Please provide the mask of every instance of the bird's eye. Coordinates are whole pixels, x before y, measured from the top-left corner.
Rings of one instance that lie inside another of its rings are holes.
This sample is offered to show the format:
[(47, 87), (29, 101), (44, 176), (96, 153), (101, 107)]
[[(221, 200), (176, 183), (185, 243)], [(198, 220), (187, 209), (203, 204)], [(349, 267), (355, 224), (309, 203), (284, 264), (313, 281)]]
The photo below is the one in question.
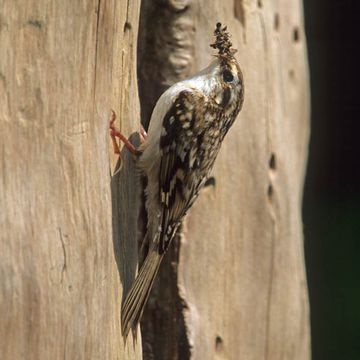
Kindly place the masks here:
[(225, 82), (229, 82), (233, 81), (234, 78), (233, 75), (230, 70), (224, 70), (223, 74), (223, 78)]

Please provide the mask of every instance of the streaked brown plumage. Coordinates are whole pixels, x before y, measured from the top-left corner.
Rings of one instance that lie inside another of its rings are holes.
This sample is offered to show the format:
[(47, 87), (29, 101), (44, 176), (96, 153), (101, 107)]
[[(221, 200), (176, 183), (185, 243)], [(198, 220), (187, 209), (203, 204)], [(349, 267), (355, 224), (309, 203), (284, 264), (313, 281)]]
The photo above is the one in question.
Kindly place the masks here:
[(147, 231), (144, 240), (148, 245), (149, 250), (146, 258), (123, 304), (121, 321), (123, 336), (126, 338), (130, 329), (136, 327), (139, 321), (163, 256), (168, 248), (175, 233), (186, 213), (197, 197), (200, 190), (208, 178), (224, 137), (236, 118), (243, 104), (244, 92), (242, 72), (234, 56), (235, 52), (230, 41), (227, 31), (218, 23), (215, 31), (216, 41), (211, 46), (219, 51), (214, 62), (204, 70), (193, 76), (170, 87), (160, 98), (154, 108), (146, 141), (139, 149), (138, 166), (147, 178), (146, 199), (146, 207), (148, 214)]

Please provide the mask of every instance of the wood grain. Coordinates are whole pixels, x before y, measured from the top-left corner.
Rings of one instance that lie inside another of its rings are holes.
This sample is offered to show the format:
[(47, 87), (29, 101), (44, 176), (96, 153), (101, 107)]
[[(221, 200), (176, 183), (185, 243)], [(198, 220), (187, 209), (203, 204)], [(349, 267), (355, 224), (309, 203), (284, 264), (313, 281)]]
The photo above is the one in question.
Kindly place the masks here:
[[(175, 81), (203, 68), (210, 62), (212, 51), (208, 45), (213, 41), (212, 33), (216, 22), (220, 21), (228, 26), (235, 46), (238, 50), (237, 57), (243, 69), (245, 85), (245, 100), (243, 109), (225, 141), (216, 163), (211, 184), (204, 189), (185, 221), (179, 247), (175, 243), (164, 261), (143, 321), (145, 358), (168, 359), (274, 359), (310, 359), (309, 313), (306, 280), (304, 266), (301, 203), (309, 134), (309, 86), (301, 0), (271, 2), (236, 0), (232, 2), (205, 1), (155, 2), (143, 0), (139, 42), (150, 48), (143, 50), (144, 54), (150, 51), (155, 55), (150, 59), (140, 54), (140, 90), (143, 114), (148, 114), (156, 99), (156, 89), (164, 89)], [(170, 332), (175, 323), (178, 333)], [(160, 18), (154, 22), (154, 13)]]
[[(145, 359), (310, 359), (309, 313), (304, 266), (301, 203), (309, 133), (309, 88), (301, 0), (269, 2), (250, 0), (219, 1), (210, 0), (154, 1), (140, 0), (128, 1), (48, 2), (44, 0), (4, 0), (0, 10), (0, 255), (0, 341), (1, 359), (142, 359), (140, 342), (129, 340), (125, 348), (120, 331), (120, 302), (135, 277), (137, 262), (137, 242), (139, 238), (140, 184), (134, 180), (135, 164), (127, 150), (122, 150), (122, 166), (117, 175), (111, 177), (118, 159), (113, 153), (108, 137), (108, 123), (111, 107), (118, 113), (117, 126), (136, 143), (140, 117), (137, 83), (138, 78), (142, 120), (146, 125), (156, 99), (170, 84), (206, 66), (211, 58), (212, 31), (217, 20), (229, 26), (244, 74), (246, 91), (244, 107), (236, 123), (227, 136), (214, 170), (212, 182), (204, 190), (183, 225), (182, 232), (165, 258), (142, 324)], [(138, 27), (141, 31), (137, 50)]]
[[(309, 132), (309, 95), (305, 41), (300, 1), (265, 2), (236, 1), (243, 10), (243, 20), (237, 18), (230, 5), (221, 7), (215, 4), (206, 19), (224, 18), (233, 36), (234, 44), (238, 49), (238, 59), (243, 69), (246, 95), (243, 109), (225, 141), (214, 170), (215, 185), (204, 191), (190, 213), (185, 226), (180, 256), (180, 289), (189, 307), (185, 314), (194, 359), (310, 359), (309, 320), (306, 280), (304, 268), (301, 202)], [(197, 40), (207, 39), (202, 26), (198, 25)], [(199, 53), (198, 63), (204, 64), (209, 55)], [(204, 14), (197, 19), (201, 25)]]
[[(118, 157), (109, 156), (108, 122), (111, 108), (116, 110), (119, 120), (117, 124), (127, 136), (139, 128), (139, 110), (136, 79), (136, 44), (140, 1), (109, 1), (63, 2), (4, 0), (0, 10), (0, 145), (1, 260), (0, 265), (0, 349), (2, 359), (141, 359), (140, 343), (125, 349), (120, 330), (120, 307), (124, 278), (131, 278), (117, 263), (134, 272), (137, 264), (136, 245), (132, 254), (121, 242), (121, 235), (113, 225), (122, 220), (115, 217), (124, 215), (125, 200), (113, 197), (116, 191), (123, 194), (125, 185), (128, 198), (137, 193), (137, 185), (113, 180), (111, 184), (110, 170)], [(133, 220), (138, 211), (135, 200), (131, 218), (125, 225), (130, 238), (136, 237), (137, 223)], [(133, 168), (129, 165), (124, 176), (129, 175)], [(124, 161), (133, 161), (124, 154)]]

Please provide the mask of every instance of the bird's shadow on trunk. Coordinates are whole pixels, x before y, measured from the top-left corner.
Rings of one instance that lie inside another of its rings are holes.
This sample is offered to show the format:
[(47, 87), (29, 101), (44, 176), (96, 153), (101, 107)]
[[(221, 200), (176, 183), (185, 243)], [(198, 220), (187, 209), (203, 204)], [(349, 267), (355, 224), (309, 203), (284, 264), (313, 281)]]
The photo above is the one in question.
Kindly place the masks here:
[[(134, 280), (138, 263), (138, 242), (141, 237), (142, 219), (140, 219), (141, 199), (142, 189), (140, 176), (136, 166), (136, 161), (133, 154), (130, 153), (127, 148), (123, 147), (121, 154), (111, 179), (112, 217), (113, 240), (114, 254), (123, 290), (122, 303)], [(138, 134), (132, 134), (130, 138), (133, 144), (137, 142), (132, 139), (138, 139)]]

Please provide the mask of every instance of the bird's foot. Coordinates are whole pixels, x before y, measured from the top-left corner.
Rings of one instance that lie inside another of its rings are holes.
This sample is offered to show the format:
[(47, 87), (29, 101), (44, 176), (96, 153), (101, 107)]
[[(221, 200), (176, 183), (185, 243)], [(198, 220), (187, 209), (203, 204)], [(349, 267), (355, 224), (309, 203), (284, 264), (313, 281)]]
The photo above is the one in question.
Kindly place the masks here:
[[(110, 120), (109, 128), (110, 130), (110, 136), (112, 140), (113, 144), (114, 152), (116, 154), (120, 154), (120, 150), (119, 145), (117, 142), (116, 137), (118, 137), (125, 145), (129, 150), (129, 151), (135, 155), (139, 155), (140, 153), (141, 152), (115, 127), (114, 123), (116, 119), (116, 114), (113, 109), (112, 112)], [(141, 127), (140, 136), (141, 142), (145, 141), (147, 135), (143, 127)]]

